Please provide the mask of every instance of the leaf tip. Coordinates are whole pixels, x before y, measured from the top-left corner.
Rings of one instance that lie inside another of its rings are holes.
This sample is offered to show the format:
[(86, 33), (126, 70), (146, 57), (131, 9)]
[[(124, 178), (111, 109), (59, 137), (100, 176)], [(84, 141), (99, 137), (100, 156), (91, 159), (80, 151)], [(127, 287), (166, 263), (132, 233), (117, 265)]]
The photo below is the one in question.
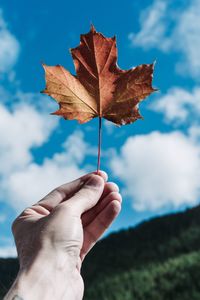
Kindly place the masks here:
[(45, 64), (41, 59), (40, 63), (43, 67)]
[(49, 114), (51, 115), (60, 115), (59, 112), (59, 110), (56, 111), (51, 113)]
[(92, 22), (90, 25), (90, 30), (92, 33), (96, 33), (96, 30)]

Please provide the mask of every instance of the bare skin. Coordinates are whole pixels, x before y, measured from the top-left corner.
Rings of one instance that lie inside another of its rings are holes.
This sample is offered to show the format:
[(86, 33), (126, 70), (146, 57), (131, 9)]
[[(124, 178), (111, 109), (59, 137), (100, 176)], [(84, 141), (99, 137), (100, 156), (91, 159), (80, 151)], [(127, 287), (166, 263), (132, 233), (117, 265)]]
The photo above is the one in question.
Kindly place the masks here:
[(98, 175), (92, 174), (88, 174), (72, 182), (63, 185), (55, 189), (36, 204), (24, 210), (14, 222), (12, 227), (18, 253), (20, 264), (20, 271), (12, 287), (4, 299), (7, 300), (35, 300), (39, 299), (58, 300), (66, 299), (75, 300), (82, 300), (84, 291), (84, 285), (82, 277), (80, 273), (82, 262), (87, 254), (104, 232), (110, 225), (120, 212), (122, 199), (116, 184), (107, 182), (107, 174), (101, 170)]

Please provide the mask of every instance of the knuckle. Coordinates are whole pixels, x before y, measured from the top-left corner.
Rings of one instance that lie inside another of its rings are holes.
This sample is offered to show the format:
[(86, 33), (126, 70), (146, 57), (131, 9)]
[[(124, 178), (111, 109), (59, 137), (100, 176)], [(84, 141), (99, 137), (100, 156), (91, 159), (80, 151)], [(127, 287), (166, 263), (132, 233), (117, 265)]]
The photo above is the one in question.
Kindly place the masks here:
[(52, 198), (58, 198), (59, 200), (62, 199), (62, 195), (63, 196), (61, 192), (58, 188), (55, 189), (48, 195)]
[[(65, 199), (65, 195), (66, 196), (63, 190), (59, 187), (55, 189), (51, 192), (45, 197), (45, 198), (49, 197), (47, 198), (52, 198), (56, 199), (55, 198), (59, 200), (60, 202)], [(43, 199), (41, 201), (45, 199), (43, 198)]]

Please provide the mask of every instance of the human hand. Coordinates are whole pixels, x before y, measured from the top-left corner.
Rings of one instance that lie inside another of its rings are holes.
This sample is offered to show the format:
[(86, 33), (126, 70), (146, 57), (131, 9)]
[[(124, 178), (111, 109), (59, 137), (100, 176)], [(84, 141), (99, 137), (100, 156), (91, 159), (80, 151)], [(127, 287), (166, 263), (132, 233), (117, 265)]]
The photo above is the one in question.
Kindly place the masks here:
[(107, 173), (100, 171), (98, 175), (92, 174), (88, 174), (70, 183), (65, 184), (57, 188), (36, 204), (26, 209), (13, 223), (13, 232), (17, 248), (20, 264), (20, 270), (17, 278), (13, 286), (5, 299), (14, 299), (15, 294), (25, 300), (50, 299), (58, 300), (63, 299), (82, 299), (84, 287), (82, 278), (80, 274), (80, 269), (84, 258), (90, 250), (116, 217), (120, 211), (121, 205), (121, 197), (117, 186), (113, 183), (107, 183)]

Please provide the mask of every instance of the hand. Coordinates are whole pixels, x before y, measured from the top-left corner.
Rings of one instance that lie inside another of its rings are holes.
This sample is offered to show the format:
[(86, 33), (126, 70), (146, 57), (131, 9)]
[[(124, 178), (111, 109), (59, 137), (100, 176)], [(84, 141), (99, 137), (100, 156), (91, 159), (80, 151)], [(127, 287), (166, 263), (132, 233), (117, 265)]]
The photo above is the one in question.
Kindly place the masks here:
[(107, 183), (107, 173), (100, 171), (98, 175), (92, 174), (88, 174), (72, 182), (58, 187), (36, 204), (26, 209), (13, 223), (13, 230), (20, 263), (20, 270), (17, 278), (13, 286), (5, 299), (14, 299), (15, 294), (23, 300), (51, 299), (57, 300), (66, 299), (82, 299), (84, 287), (82, 278), (80, 274), (81, 265), (84, 258), (90, 250), (116, 217), (120, 211), (121, 205), (121, 197), (117, 186), (113, 183)]

